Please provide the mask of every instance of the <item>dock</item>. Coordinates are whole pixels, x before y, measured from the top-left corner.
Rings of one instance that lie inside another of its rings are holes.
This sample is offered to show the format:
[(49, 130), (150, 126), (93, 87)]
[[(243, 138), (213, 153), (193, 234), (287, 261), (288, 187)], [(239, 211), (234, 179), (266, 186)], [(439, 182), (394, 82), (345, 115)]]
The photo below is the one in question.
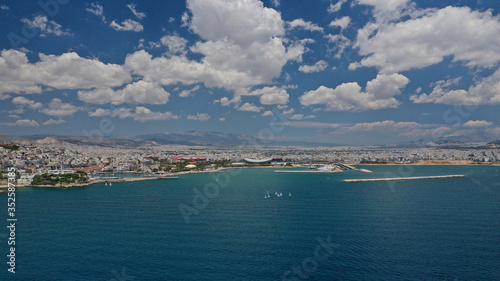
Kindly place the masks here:
[(464, 175), (444, 175), (442, 176), (425, 176), (409, 177), (389, 178), (384, 178), (364, 179), (348, 179), (342, 181), (344, 182), (367, 182), (388, 181), (409, 180), (434, 179), (447, 178), (456, 178), (467, 177)]
[(348, 168), (348, 169), (364, 172), (368, 173), (372, 173), (372, 171), (370, 170), (358, 168), (351, 165), (345, 164), (337, 164), (337, 165), (342, 167), (343, 166)]

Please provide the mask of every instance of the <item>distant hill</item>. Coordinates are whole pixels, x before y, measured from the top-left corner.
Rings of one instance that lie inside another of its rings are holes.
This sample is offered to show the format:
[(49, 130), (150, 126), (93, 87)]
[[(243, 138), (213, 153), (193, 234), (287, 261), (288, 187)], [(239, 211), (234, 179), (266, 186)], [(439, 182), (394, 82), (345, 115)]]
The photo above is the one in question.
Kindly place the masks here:
[[(217, 132), (186, 131), (186, 132), (146, 134), (132, 137), (122, 136), (92, 137), (74, 136), (62, 136), (41, 134), (21, 137), (0, 136), (0, 143), (13, 143), (64, 144), (64, 143), (82, 145), (111, 146), (136, 147), (143, 145), (175, 145), (198, 146), (207, 146), (217, 148), (223, 147), (254, 146), (268, 147), (273, 146), (319, 147), (348, 146), (344, 144), (325, 143), (301, 141), (265, 141), (253, 136), (238, 134), (228, 134)], [(376, 146), (374, 147), (397, 148), (416, 148), (425, 147), (448, 148), (464, 148), (468, 147), (483, 148), (496, 148), (500, 147), (500, 140), (496, 140), (489, 142), (480, 140), (486, 136), (472, 137), (468, 141), (468, 136), (459, 136), (461, 137), (446, 138), (437, 140), (423, 139), (415, 141), (390, 145)]]
[(186, 131), (188, 132), (146, 134), (132, 137), (120, 136), (95, 137), (73, 136), (62, 136), (42, 134), (17, 137), (0, 136), (0, 142), (2, 139), (6, 142), (16, 142), (20, 143), (27, 142), (32, 142), (40, 144), (61, 144), (65, 143), (81, 145), (112, 146), (137, 147), (143, 145), (175, 145), (198, 146), (223, 147), (254, 146), (260, 146), (264, 147), (271, 146), (298, 146), (307, 147), (330, 146), (339, 146), (335, 144), (298, 141), (266, 141), (253, 136), (238, 134), (228, 134), (217, 132)]
[(500, 140), (495, 140), (486, 144), (486, 147), (491, 148), (500, 148)]
[(201, 146), (236, 146), (245, 143), (259, 143), (257, 138), (249, 136), (237, 134), (226, 134), (215, 132), (210, 132), (188, 131), (189, 132), (169, 133), (160, 133), (141, 135), (130, 139), (137, 143), (151, 143), (163, 145), (175, 144), (178, 145)]
[(328, 146), (337, 146), (337, 144), (296, 141), (267, 141), (252, 136), (239, 134), (227, 134), (216, 132), (187, 131), (189, 132), (167, 133), (161, 133), (142, 135), (132, 138), (136, 143), (146, 143), (165, 144), (163, 145), (172, 144), (198, 146), (237, 146), (242, 145), (275, 146), (303, 146), (307, 147)]

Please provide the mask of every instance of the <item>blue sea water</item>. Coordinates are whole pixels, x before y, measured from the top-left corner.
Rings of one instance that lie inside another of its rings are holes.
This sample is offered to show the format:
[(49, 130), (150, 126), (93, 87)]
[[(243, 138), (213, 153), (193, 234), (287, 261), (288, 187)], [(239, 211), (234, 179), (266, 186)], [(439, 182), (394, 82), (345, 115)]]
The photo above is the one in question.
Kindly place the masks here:
[[(500, 280), (500, 166), (363, 166), (375, 172), (370, 174), (354, 171), (332, 174), (295, 174), (273, 173), (274, 169), (239, 169), (216, 174), (183, 175), (177, 179), (114, 184), (110, 186), (96, 185), (83, 188), (63, 189), (20, 188), (17, 192), (16, 259), (16, 274), (8, 273), (7, 257), (8, 251), (6, 226), (0, 232), (2, 262), (0, 266), (0, 280), (104, 280), (108, 281), (147, 280), (432, 280)], [(353, 178), (441, 175), (466, 174), (467, 178), (456, 178), (390, 182), (342, 183), (342, 179)], [(0, 193), (0, 212), (7, 226), (7, 195)]]

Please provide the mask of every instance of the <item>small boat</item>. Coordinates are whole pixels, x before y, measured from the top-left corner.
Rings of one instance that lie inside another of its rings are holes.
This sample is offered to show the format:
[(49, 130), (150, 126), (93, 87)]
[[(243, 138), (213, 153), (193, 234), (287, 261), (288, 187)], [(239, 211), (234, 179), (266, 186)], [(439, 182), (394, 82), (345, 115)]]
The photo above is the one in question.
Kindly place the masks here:
[(335, 166), (329, 165), (324, 165), (319, 167), (318, 166), (317, 171), (334, 171), (336, 169)]

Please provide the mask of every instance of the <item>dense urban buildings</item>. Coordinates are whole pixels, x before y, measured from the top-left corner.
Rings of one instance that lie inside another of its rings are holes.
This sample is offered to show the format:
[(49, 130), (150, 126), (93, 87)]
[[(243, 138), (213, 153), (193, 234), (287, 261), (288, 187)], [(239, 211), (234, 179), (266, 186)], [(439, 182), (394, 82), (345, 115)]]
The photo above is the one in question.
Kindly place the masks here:
[(18, 181), (22, 184), (30, 184), (34, 176), (43, 174), (56, 175), (72, 174), (78, 172), (88, 174), (91, 181), (95, 175), (110, 174), (148, 174), (165, 175), (177, 172), (208, 170), (213, 170), (223, 167), (229, 167), (251, 165), (303, 165), (337, 163), (365, 164), (493, 164), (499, 162), (500, 149), (497, 145), (481, 146), (445, 147), (413, 147), (409, 148), (373, 147), (259, 147), (232, 147), (218, 148), (175, 145), (146, 145), (135, 147), (84, 145), (65, 142), (53, 142), (35, 140), (12, 144), (0, 144), (0, 171), (5, 172), (8, 167), (15, 167), (18, 172)]

